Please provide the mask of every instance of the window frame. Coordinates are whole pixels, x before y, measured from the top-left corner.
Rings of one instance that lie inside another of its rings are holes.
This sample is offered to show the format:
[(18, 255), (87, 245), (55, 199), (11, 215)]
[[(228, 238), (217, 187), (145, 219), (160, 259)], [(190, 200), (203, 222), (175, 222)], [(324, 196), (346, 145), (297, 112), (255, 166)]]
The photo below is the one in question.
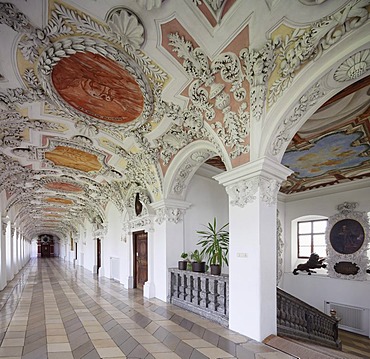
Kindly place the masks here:
[[(297, 258), (300, 259), (307, 259), (310, 257), (308, 256), (301, 256), (300, 253), (300, 236), (303, 235), (310, 235), (311, 237), (310, 244), (310, 253), (314, 253), (314, 235), (322, 234), (325, 235), (326, 231), (322, 232), (314, 232), (313, 229), (313, 223), (315, 222), (319, 222), (326, 221), (327, 225), (328, 223), (328, 219), (322, 218), (321, 219), (303, 220), (298, 220), (296, 229), (297, 231)], [(300, 223), (310, 223), (311, 225), (311, 229), (310, 233), (300, 233), (299, 231)]]

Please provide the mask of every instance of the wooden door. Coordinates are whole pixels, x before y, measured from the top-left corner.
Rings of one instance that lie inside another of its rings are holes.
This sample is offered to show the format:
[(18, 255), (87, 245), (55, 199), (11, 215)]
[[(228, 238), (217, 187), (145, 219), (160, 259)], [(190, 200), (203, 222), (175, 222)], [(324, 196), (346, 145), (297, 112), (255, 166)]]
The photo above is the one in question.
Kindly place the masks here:
[(99, 270), (101, 266), (101, 241), (98, 237), (97, 242), (97, 275), (99, 272)]
[(41, 257), (50, 257), (50, 245), (48, 244), (42, 244), (41, 249), (42, 247)]
[(133, 247), (134, 249), (134, 287), (137, 288), (142, 289), (144, 284), (148, 278), (148, 270), (147, 257), (148, 259), (147, 250), (147, 233), (143, 231), (133, 233), (133, 237), (134, 243)]

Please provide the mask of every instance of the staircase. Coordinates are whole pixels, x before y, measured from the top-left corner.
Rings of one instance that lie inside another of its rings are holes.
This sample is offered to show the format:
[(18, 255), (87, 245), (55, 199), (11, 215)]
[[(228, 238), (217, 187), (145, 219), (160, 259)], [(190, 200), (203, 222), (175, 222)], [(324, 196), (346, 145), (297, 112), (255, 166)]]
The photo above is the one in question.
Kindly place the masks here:
[(341, 342), (338, 335), (338, 321), (334, 313), (334, 316), (330, 316), (311, 306), (299, 299), (278, 288), (277, 289), (277, 332), (278, 336), (281, 336), (304, 341), (314, 344), (318, 344), (327, 347), (337, 349), (341, 349)]
[(316, 308), (309, 305), (303, 301), (284, 291), (277, 287), (277, 335), (272, 335), (263, 340), (264, 344), (290, 355), (294, 358), (305, 359), (357, 359), (362, 358), (352, 354), (341, 352), (342, 346), (339, 338), (338, 325), (339, 320), (335, 317), (335, 313), (331, 316), (327, 315)]
[(301, 359), (361, 359), (362, 357), (347, 353), (345, 353), (339, 350), (326, 347), (289, 338), (272, 335), (264, 339), (263, 343), (273, 348), (283, 352), (289, 354), (294, 357)]

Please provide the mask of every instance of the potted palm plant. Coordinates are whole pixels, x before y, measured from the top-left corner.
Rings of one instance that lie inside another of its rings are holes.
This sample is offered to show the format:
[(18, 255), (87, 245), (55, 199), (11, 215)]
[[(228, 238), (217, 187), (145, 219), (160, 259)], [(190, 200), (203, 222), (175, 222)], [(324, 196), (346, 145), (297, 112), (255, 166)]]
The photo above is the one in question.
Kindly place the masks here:
[(182, 260), (178, 261), (178, 269), (181, 270), (186, 270), (187, 268), (188, 263), (190, 262), (188, 253), (184, 252), (181, 255)]
[(228, 223), (224, 225), (219, 229), (217, 229), (216, 218), (214, 218), (213, 223), (210, 223), (206, 226), (207, 230), (201, 231), (196, 231), (202, 237), (197, 244), (203, 248), (200, 253), (206, 256), (208, 260), (208, 263), (211, 269), (211, 274), (220, 275), (223, 263), (228, 264), (228, 258), (227, 258), (229, 247), (229, 231), (225, 229), (228, 225)]
[(204, 273), (206, 270), (206, 262), (204, 261), (203, 260), (204, 255), (197, 249), (191, 253), (192, 264), (192, 271), (195, 272), (199, 272)]

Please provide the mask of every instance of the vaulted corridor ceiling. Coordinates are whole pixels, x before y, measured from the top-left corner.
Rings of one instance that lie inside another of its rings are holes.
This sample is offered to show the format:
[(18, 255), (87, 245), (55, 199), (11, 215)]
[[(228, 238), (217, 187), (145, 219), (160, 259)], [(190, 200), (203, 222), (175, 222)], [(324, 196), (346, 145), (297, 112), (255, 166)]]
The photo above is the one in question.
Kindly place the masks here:
[[(13, 211), (25, 234), (30, 237), (45, 233), (66, 236), (87, 218), (94, 223), (103, 223), (106, 205), (112, 201), (121, 211), (125, 208), (133, 212), (136, 192), (144, 204), (164, 198), (164, 179), (174, 157), (194, 141), (207, 141), (213, 148), (194, 152), (179, 176), (184, 178), (177, 184), (177, 195), (182, 195), (186, 179), (196, 166), (206, 162), (228, 170), (250, 161), (250, 110), (257, 119), (264, 112), (259, 101), (249, 103), (250, 92), (259, 70), (251, 67), (253, 56), (259, 57), (249, 49), (249, 33), (248, 18), (254, 13), (240, 13), (241, 1), (163, 1), (157, 0), (103, 1), (37, 1), (14, 0), (8, 3), (0, 2), (0, 194), (4, 189), (7, 202), (6, 211)], [(283, 186), (282, 192), (290, 193), (370, 176), (369, 79), (361, 79), (362, 85), (343, 97), (321, 108), (295, 136), (282, 162), (296, 172)], [(255, 11), (265, 14), (274, 30), (265, 48), (264, 59), (283, 58), (286, 51), (279, 41), (279, 34), (288, 34), (287, 25), (280, 25), (286, 13), (271, 1), (260, 2)], [(336, 20), (332, 4), (308, 6), (298, 0), (292, 8), (293, 15), (304, 9), (311, 20), (313, 8), (317, 10), (317, 27), (324, 15)], [(329, 153), (313, 171), (311, 164), (322, 156), (323, 148), (334, 144), (330, 154), (342, 160), (333, 164)], [(353, 79), (359, 77), (369, 68), (370, 56), (365, 50), (357, 64), (365, 63), (365, 69), (359, 68)], [(267, 105), (272, 106), (279, 96), (279, 90), (271, 90)], [(368, 17), (368, 13), (348, 11), (348, 19)], [(356, 6), (342, 0), (343, 6), (365, 9), (370, 6), (366, 1)], [(284, 73), (281, 60), (277, 66), (262, 70)], [(264, 34), (259, 34), (261, 47), (265, 40)], [(317, 55), (312, 54), (303, 59), (301, 63)], [(271, 10), (276, 11), (276, 19), (271, 17)]]

